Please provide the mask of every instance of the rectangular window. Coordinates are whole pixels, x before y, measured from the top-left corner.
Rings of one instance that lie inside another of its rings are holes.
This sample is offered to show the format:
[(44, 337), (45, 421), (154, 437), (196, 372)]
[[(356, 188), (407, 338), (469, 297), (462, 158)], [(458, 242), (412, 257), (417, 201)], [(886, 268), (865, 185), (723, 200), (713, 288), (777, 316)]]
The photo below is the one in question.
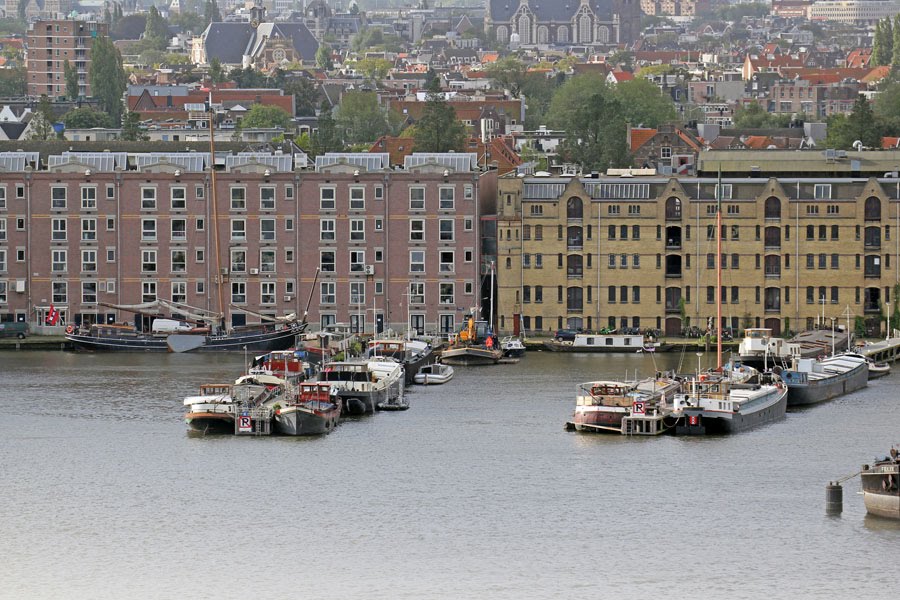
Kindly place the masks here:
[(196, 281), (195, 290), (196, 294), (201, 295), (205, 294), (205, 282), (201, 280), (197, 280), (199, 281)]
[(410, 187), (409, 192), (409, 206), (410, 210), (424, 210), (425, 206), (425, 187)]
[(425, 252), (420, 250), (410, 251), (410, 273), (425, 273)]
[(142, 284), (142, 302), (153, 302), (157, 300), (157, 282), (153, 281), (143, 281)]
[(231, 222), (231, 240), (236, 241), (246, 241), (246, 221), (243, 219), (232, 219)]
[(246, 289), (246, 282), (232, 282), (231, 287), (231, 302), (234, 304), (242, 304), (247, 302)]
[(294, 219), (292, 218), (286, 218), (285, 221), (285, 230), (288, 231), (293, 231), (294, 229)]
[(81, 281), (81, 304), (97, 304), (97, 281)]
[(285, 199), (288, 200), (293, 200), (294, 198), (294, 189), (292, 185), (288, 184), (289, 185), (285, 185), (284, 190)]
[(335, 272), (335, 252), (330, 250), (326, 251), (320, 251), (320, 268), (321, 272), (326, 273), (331, 273)]
[(67, 304), (67, 282), (61, 281), (54, 281), (52, 284), (52, 301), (56, 304)]
[(715, 199), (728, 200), (732, 199), (732, 184), (715, 184)]
[(205, 263), (205, 248), (195, 248), (195, 263)]
[(260, 209), (266, 211), (275, 210), (276, 187), (260, 187)]
[(365, 188), (354, 186), (349, 189), (350, 196), (349, 201), (349, 206), (350, 210), (365, 210)]
[(85, 218), (81, 220), (81, 241), (97, 241), (97, 220), (94, 218)]
[(150, 187), (143, 187), (141, 190), (141, 210), (156, 210), (157, 206), (156, 199), (156, 188)]
[(380, 201), (384, 199), (384, 187), (380, 185), (376, 185), (374, 188), (374, 198), (376, 201)]
[(365, 219), (350, 219), (350, 241), (365, 241)]
[(260, 273), (275, 273), (276, 269), (276, 249), (265, 249), (260, 251)]
[(232, 273), (245, 273), (247, 268), (246, 261), (247, 252), (243, 249), (234, 249), (230, 251), (230, 268)]
[(474, 195), (474, 190), (473, 185), (469, 184), (465, 184), (467, 185), (464, 185), (464, 199), (469, 200), (473, 199)]
[(260, 282), (260, 303), (264, 305), (272, 305), (276, 303), (276, 282), (272, 281)]
[(327, 281), (320, 284), (320, 304), (334, 304), (336, 300), (336, 283), (334, 282)]
[(106, 263), (116, 263), (116, 248), (110, 247), (106, 249)]
[(156, 219), (142, 219), (141, 234), (141, 241), (156, 241), (157, 239)]
[(366, 301), (365, 295), (365, 281), (351, 281), (349, 286), (350, 290), (350, 304), (359, 306), (361, 305), (365, 305)]
[(439, 300), (440, 304), (450, 305), (455, 304), (454, 283), (450, 282), (441, 282), (439, 288)]
[(155, 273), (157, 270), (157, 250), (143, 250), (142, 253), (141, 271), (144, 273)]
[(276, 219), (264, 218), (260, 220), (260, 240), (266, 242), (275, 241), (276, 237)]
[(84, 210), (91, 210), (97, 208), (97, 187), (81, 187), (81, 208)]
[[(814, 189), (814, 198), (818, 200), (825, 199), (831, 199), (831, 184), (815, 184)], [(818, 213), (818, 210), (815, 212)]]
[(335, 205), (336, 191), (334, 187), (322, 187), (320, 190), (320, 210), (335, 210)]
[(182, 249), (174, 249), (170, 251), (171, 253), (171, 269), (172, 273), (186, 273), (186, 250)]
[(171, 221), (171, 241), (186, 241), (186, 219), (180, 218), (173, 218)]
[(202, 200), (205, 196), (205, 191), (204, 186), (200, 185), (196, 185), (198, 186), (195, 186), (195, 196), (197, 200)]
[(365, 250), (351, 250), (349, 254), (350, 260), (350, 264), (349, 268), (351, 273), (363, 273), (365, 269)]
[(293, 263), (295, 260), (295, 251), (293, 247), (285, 248), (285, 263)]
[(67, 220), (64, 218), (54, 218), (52, 221), (52, 241), (67, 241)]
[(320, 241), (335, 241), (335, 219), (320, 219)]
[(67, 271), (67, 250), (52, 250), (52, 272), (56, 273), (65, 272)]
[(171, 284), (171, 298), (173, 302), (184, 303), (187, 301), (187, 281), (173, 281)]
[(474, 259), (474, 253), (473, 249), (469, 248), (465, 248), (467, 249), (464, 249), (464, 262), (467, 263), (472, 263)]
[(453, 273), (455, 269), (454, 260), (454, 251), (450, 250), (441, 250), (439, 254), (439, 269), (441, 273)]
[(440, 235), (440, 241), (454, 241), (454, 219), (439, 219)]
[(186, 188), (182, 187), (172, 187), (170, 190), (171, 210), (182, 210), (186, 209)]
[(441, 187), (439, 190), (439, 210), (453, 210), (455, 205), (455, 188), (451, 187)]
[(424, 241), (425, 219), (410, 219), (410, 241)]
[(425, 284), (422, 282), (410, 282), (409, 287), (409, 304), (424, 304), (425, 300)]
[(197, 232), (204, 231), (205, 227), (205, 219), (203, 218), (199, 218), (199, 216), (196, 220), (195, 228)]
[(232, 187), (230, 190), (231, 210), (246, 210), (246, 188), (242, 187)]
[(116, 227), (116, 221), (115, 217), (107, 217), (106, 220), (106, 230), (109, 231), (115, 231)]
[(67, 208), (67, 187), (51, 187), (51, 209), (56, 210), (63, 210)]
[(115, 198), (115, 186), (111, 184), (107, 184), (106, 187), (106, 198), (107, 200), (111, 200)]

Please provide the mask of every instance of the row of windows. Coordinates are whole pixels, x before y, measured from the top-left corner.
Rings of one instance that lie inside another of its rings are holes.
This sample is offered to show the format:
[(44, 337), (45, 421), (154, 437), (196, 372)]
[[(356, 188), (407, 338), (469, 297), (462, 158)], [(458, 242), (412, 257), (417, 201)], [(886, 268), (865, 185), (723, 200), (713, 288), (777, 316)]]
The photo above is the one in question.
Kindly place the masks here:
[[(366, 305), (367, 281), (362, 280), (349, 282), (348, 293), (348, 300), (350, 305)], [(320, 284), (320, 305), (330, 305), (338, 303), (337, 282), (323, 280)], [(438, 282), (438, 304), (453, 305), (456, 301), (456, 284), (452, 282)], [(424, 282), (410, 282), (408, 292), (410, 306), (426, 304), (426, 291)], [(472, 295), (474, 289), (473, 282), (467, 280), (463, 285), (463, 295)], [(374, 292), (375, 296), (383, 294), (383, 281), (375, 281)]]
[[(98, 302), (98, 292), (116, 293), (115, 280), (106, 281), (87, 281), (81, 282), (81, 304), (94, 304)], [(260, 303), (264, 305), (273, 305), (277, 303), (277, 289), (278, 283), (274, 281), (259, 282), (260, 296)], [(59, 305), (63, 305), (69, 302), (69, 286), (67, 281), (53, 281), (52, 286), (52, 303)], [(172, 281), (170, 285), (171, 298), (173, 302), (186, 302), (188, 293), (188, 281)], [(237, 304), (247, 303), (247, 282), (231, 282), (231, 302)], [(143, 281), (141, 285), (142, 293), (142, 302), (152, 302), (158, 299), (158, 281)], [(292, 297), (295, 293), (295, 283), (292, 279), (284, 282), (284, 294)], [(196, 295), (202, 295), (206, 293), (204, 281), (196, 281), (194, 285)], [(5, 294), (5, 282), (0, 282), (1, 286), (0, 290)], [(0, 293), (0, 303), (5, 303), (5, 297)]]

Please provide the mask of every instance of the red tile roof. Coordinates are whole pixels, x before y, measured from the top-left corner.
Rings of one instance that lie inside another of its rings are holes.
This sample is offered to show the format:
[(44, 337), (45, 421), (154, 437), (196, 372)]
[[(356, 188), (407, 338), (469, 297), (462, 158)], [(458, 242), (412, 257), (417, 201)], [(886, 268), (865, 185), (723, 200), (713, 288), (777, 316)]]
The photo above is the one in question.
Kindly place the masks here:
[(630, 148), (632, 152), (640, 148), (657, 134), (657, 129), (641, 128), (631, 128), (631, 146)]

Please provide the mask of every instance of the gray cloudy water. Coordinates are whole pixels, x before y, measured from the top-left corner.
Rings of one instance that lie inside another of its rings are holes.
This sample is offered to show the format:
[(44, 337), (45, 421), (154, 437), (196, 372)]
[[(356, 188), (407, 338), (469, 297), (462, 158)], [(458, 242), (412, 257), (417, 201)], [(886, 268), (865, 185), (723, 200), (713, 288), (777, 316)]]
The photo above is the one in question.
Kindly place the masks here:
[[(853, 472), (900, 441), (897, 373), (872, 383), (868, 390), (789, 416), (781, 422), (730, 437), (632, 439), (565, 432), (578, 381), (654, 371), (650, 356), (530, 354), (518, 364), (458, 370), (450, 384), (411, 390), (411, 410), (344, 422), (332, 435), (316, 438), (238, 438), (189, 435), (182, 420), (182, 400), (202, 383), (232, 380), (242, 370), (243, 356), (163, 355), (89, 355), (54, 352), (0, 353), (0, 474), (0, 598), (355, 598), (375, 599), (688, 598), (895, 598), (900, 588), (895, 573), (900, 524), (866, 517), (856, 478), (845, 486), (843, 515), (826, 517), (823, 491), (828, 480)], [(661, 367), (677, 363), (678, 355), (657, 356)], [(686, 367), (695, 368), (697, 357), (688, 354)]]

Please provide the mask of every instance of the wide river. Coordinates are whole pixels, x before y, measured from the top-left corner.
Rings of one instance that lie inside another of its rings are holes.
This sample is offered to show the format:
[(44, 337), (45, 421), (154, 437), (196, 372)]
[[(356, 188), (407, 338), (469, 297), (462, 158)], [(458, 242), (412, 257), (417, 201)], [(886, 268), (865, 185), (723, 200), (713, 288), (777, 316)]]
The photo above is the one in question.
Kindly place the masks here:
[[(592, 379), (652, 374), (651, 356), (531, 353), (517, 365), (458, 369), (450, 384), (410, 390), (411, 410), (345, 421), (333, 434), (316, 438), (245, 438), (189, 435), (183, 422), (182, 400), (202, 383), (233, 380), (243, 370), (243, 356), (163, 355), (90, 355), (56, 352), (0, 353), (0, 598), (265, 598), (392, 599), (689, 598), (896, 598), (900, 523), (866, 517), (856, 478), (845, 485), (843, 515), (825, 516), (824, 492), (827, 481), (853, 472), (900, 441), (898, 373), (872, 383), (867, 390), (788, 416), (783, 421), (726, 438), (632, 438), (564, 432), (573, 409), (575, 384)], [(658, 355), (658, 369), (676, 365), (679, 355)], [(698, 357), (686, 356), (685, 369), (696, 368)]]

